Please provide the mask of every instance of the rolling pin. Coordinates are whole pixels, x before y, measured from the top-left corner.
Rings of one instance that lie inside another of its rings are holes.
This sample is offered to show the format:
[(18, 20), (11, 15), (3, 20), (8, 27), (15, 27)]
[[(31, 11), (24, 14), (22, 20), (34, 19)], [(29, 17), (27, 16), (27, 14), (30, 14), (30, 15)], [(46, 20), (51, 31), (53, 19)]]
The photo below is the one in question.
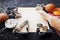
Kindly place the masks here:
[(39, 12), (42, 17), (43, 17), (50, 23), (51, 27), (55, 28), (56, 30), (60, 31), (60, 19), (56, 18), (58, 17), (53, 16), (53, 17), (45, 12), (46, 11), (41, 10), (37, 11)]

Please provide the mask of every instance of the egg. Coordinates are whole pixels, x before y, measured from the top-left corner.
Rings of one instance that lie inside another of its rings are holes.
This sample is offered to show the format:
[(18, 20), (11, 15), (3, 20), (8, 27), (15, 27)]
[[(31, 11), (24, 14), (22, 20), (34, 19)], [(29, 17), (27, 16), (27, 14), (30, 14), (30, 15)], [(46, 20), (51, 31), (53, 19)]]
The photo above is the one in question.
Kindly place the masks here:
[(56, 16), (60, 16), (60, 11), (55, 11), (52, 13)]
[(60, 11), (60, 8), (54, 8), (52, 12), (56, 11)]
[(45, 10), (50, 13), (52, 12), (52, 11), (56, 6), (55, 5), (51, 3), (52, 4), (48, 4), (45, 6)]
[(8, 18), (8, 15), (5, 13), (0, 13), (0, 24), (4, 23)]

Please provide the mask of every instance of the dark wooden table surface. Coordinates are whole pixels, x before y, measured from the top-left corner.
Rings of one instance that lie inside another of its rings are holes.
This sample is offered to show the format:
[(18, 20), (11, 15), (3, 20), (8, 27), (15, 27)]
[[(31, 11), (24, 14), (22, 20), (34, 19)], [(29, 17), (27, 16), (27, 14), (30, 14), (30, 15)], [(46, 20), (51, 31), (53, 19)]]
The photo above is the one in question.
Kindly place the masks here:
[[(6, 29), (1, 33), (0, 34), (0, 40), (60, 40), (60, 38), (52, 28), (51, 27), (52, 31), (51, 33), (47, 33), (44, 35), (38, 35), (37, 32), (24, 33), (15, 33), (17, 32), (13, 33), (12, 30), (14, 29)], [(0, 29), (2, 28), (1, 26)]]
[[(31, 7), (36, 6), (38, 4), (44, 4), (53, 3), (58, 7), (60, 7), (60, 0), (2, 0), (4, 1), (0, 0), (0, 3), (2, 3), (2, 5), (6, 6), (16, 6), (25, 7), (29, 7), (27, 6)], [(8, 4), (9, 4), (10, 5), (8, 5)]]

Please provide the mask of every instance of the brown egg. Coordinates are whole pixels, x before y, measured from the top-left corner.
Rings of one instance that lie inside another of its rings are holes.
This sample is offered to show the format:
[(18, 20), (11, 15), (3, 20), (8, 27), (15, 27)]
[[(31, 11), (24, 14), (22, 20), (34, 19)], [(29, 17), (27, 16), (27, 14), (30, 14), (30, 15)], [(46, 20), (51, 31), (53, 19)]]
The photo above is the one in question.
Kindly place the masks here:
[(52, 12), (56, 11), (60, 11), (60, 8), (54, 8)]
[(55, 5), (51, 3), (52, 4), (48, 4), (45, 6), (45, 10), (48, 12), (52, 12), (52, 11), (56, 6)]
[(0, 24), (4, 23), (8, 18), (8, 15), (4, 13), (0, 13)]

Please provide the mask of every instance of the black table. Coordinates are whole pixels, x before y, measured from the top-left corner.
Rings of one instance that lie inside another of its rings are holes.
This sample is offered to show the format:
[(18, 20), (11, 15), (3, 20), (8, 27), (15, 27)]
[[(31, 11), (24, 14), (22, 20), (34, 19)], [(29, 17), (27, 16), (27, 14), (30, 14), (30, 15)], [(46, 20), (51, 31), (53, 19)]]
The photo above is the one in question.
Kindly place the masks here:
[[(47, 33), (44, 35), (38, 35), (37, 32), (33, 32), (25, 33), (15, 33), (17, 32), (13, 33), (12, 30), (14, 29), (6, 29), (1, 33), (0, 34), (0, 40), (60, 40), (60, 38), (52, 28), (50, 29), (52, 29), (52, 33), (48, 33), (47, 35)], [(1, 26), (1, 28), (2, 28), (2, 27)]]
[[(0, 0), (0, 3), (2, 3), (2, 5), (3, 5), (7, 7), (7, 6), (19, 6), (19, 7), (35, 7), (37, 4), (42, 4), (43, 3), (43, 4), (54, 3), (57, 7), (60, 7), (60, 0), (3, 0), (4, 1)], [(11, 2), (11, 3), (10, 2)], [(10, 4), (9, 3), (10, 3)], [(14, 3), (15, 3), (15, 4)], [(9, 5), (8, 5), (9, 4)]]
[[(0, 40), (60, 40), (60, 37), (56, 33), (53, 28), (51, 28), (53, 30), (53, 33), (50, 34), (47, 34), (46, 36), (43, 37), (37, 34), (37, 33), (34, 33), (34, 32), (33, 33), (24, 33), (23, 35), (22, 33), (12, 33), (12, 31), (13, 29), (7, 29), (3, 31), (2, 33), (0, 33)], [(60, 7), (60, 0), (15, 0), (15, 2), (18, 2), (16, 4), (13, 5), (10, 4), (10, 6), (18, 6), (18, 7), (35, 7), (37, 4), (41, 4), (41, 3), (48, 4), (48, 3), (53, 3), (56, 4), (57, 7)], [(8, 5), (7, 4), (10, 2), (14, 0), (0, 0), (0, 3), (5, 6), (8, 7)], [(2, 27), (1, 27), (2, 28)], [(48, 35), (48, 36), (47, 36)]]

